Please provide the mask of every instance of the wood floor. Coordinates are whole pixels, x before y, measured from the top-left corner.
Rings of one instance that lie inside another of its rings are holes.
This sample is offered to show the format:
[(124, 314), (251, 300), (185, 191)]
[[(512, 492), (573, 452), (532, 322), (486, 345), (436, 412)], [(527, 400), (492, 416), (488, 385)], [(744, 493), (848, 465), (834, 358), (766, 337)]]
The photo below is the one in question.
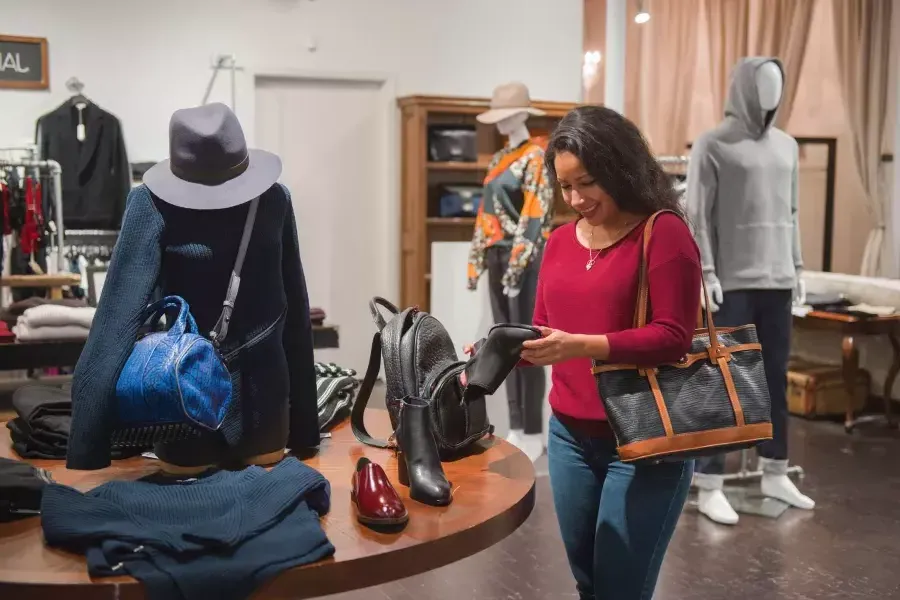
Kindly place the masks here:
[[(665, 561), (654, 600), (843, 600), (900, 598), (900, 436), (877, 429), (877, 425), (848, 437), (840, 425), (792, 419), (791, 449), (793, 460), (807, 471), (799, 486), (818, 503), (814, 512), (789, 510), (776, 520), (744, 515), (736, 527), (717, 526), (698, 514), (694, 505), (686, 506)], [(528, 521), (514, 534), (486, 551), (438, 570), (368, 590), (327, 597), (331, 600), (540, 600), (577, 598), (559, 538), (547, 476), (538, 480), (536, 507)], [(546, 472), (546, 457), (536, 465)]]

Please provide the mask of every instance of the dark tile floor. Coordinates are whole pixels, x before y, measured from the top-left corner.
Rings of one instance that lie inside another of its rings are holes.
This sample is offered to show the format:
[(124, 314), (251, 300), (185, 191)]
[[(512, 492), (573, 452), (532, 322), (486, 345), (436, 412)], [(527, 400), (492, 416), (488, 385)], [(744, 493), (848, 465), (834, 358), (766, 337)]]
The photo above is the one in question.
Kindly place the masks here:
[[(790, 509), (776, 520), (744, 515), (736, 527), (717, 526), (698, 514), (692, 504), (686, 507), (667, 555), (656, 593), (655, 600), (839, 600), (900, 598), (900, 436), (873, 427), (848, 437), (839, 424), (792, 420), (792, 459), (807, 470), (800, 487), (819, 503), (813, 513)], [(429, 573), (362, 591), (332, 596), (328, 600), (457, 600), (462, 598), (482, 600), (536, 600), (576, 598), (558, 532), (547, 477), (540, 476), (537, 486), (537, 504), (530, 518), (518, 531), (493, 547), (477, 555)], [(538, 464), (539, 473), (546, 470), (545, 457)]]

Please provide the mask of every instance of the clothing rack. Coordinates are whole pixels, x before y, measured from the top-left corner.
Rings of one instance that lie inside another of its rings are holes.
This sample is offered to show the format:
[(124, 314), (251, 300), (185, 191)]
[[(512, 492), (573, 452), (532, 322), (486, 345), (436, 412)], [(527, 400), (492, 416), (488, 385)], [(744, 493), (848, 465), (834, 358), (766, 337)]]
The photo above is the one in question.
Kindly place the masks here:
[[(52, 178), (53, 184), (52, 192), (56, 215), (55, 216), (55, 222), (58, 248), (62, 249), (64, 245), (64, 230), (63, 223), (61, 165), (56, 161), (52, 160), (22, 160), (12, 161), (0, 159), (0, 168), (10, 167), (14, 168), (19, 167), (30, 169), (28, 168), (44, 169), (48, 170)], [(67, 270), (64, 257), (60, 251), (57, 257), (59, 271), (64, 272)]]

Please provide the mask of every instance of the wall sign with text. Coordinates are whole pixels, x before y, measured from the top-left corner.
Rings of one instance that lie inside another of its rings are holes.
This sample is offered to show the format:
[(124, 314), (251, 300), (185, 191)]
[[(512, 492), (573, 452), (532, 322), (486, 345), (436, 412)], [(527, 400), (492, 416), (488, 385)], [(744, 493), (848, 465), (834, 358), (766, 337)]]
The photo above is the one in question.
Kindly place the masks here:
[(43, 90), (49, 88), (49, 73), (48, 46), (46, 38), (40, 38), (0, 35), (0, 88), (29, 89)]

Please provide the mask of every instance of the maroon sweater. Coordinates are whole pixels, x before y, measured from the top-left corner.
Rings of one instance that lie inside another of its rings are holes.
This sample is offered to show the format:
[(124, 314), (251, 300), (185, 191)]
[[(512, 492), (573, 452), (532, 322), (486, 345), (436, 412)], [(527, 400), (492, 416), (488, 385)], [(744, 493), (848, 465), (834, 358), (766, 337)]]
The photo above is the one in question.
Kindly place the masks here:
[[(665, 213), (656, 219), (649, 247), (649, 293), (652, 310), (649, 325), (638, 329), (632, 327), (638, 284), (638, 278), (644, 227), (643, 223), (614, 245), (602, 251), (591, 270), (584, 269), (590, 252), (576, 239), (575, 223), (564, 225), (553, 232), (545, 247), (538, 283), (534, 324), (573, 333), (609, 336), (610, 355), (607, 362), (651, 365), (676, 361), (689, 350), (699, 308), (701, 273), (698, 250), (688, 226), (674, 214)], [(578, 419), (605, 420), (606, 416), (591, 369), (591, 359), (579, 357), (552, 366), (551, 406), (555, 412)]]

